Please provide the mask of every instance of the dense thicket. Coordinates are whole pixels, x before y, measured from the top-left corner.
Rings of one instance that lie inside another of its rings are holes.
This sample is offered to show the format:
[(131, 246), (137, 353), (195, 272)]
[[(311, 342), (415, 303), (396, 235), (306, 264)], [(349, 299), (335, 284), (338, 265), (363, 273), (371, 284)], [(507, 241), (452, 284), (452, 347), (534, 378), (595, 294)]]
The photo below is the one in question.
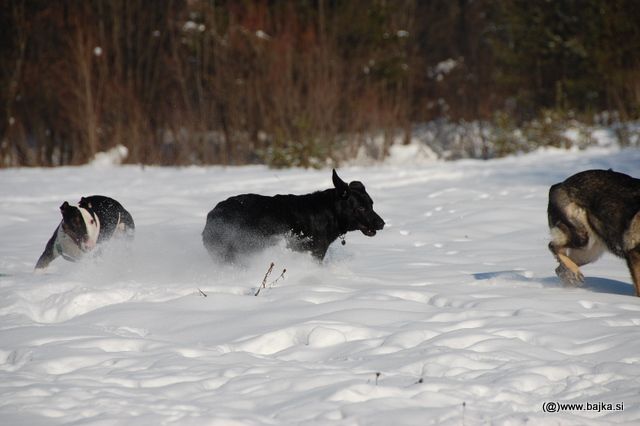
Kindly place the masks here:
[(634, 0), (456, 0), (309, 0), (305, 1), (123, 0), (0, 0), (0, 166), (77, 164), (87, 161), (97, 152), (122, 144), (129, 149), (129, 162), (165, 164), (266, 162), (275, 165), (308, 165), (351, 154), (370, 135), (381, 135), (387, 142), (399, 132), (408, 140), (413, 125), (442, 117), (451, 120), (529, 120), (548, 110), (588, 115), (602, 110), (615, 111), (623, 118), (637, 118), (640, 111), (640, 9)]

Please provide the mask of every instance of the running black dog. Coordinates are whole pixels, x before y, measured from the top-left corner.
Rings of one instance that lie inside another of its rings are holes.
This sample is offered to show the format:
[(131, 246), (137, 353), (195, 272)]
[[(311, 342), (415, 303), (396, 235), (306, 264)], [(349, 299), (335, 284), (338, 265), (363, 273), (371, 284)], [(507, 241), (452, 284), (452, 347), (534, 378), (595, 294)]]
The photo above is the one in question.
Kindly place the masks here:
[(65, 201), (60, 207), (62, 219), (46, 246), (36, 265), (35, 270), (43, 270), (56, 258), (60, 256), (70, 261), (77, 261), (86, 253), (92, 251), (97, 245), (106, 241), (115, 235), (120, 234), (132, 237), (135, 227), (133, 219), (128, 211), (117, 201), (108, 197), (96, 195), (88, 197), (83, 197), (76, 207)]
[(323, 259), (330, 244), (340, 236), (350, 231), (360, 230), (364, 235), (372, 237), (386, 224), (373, 209), (373, 202), (360, 181), (354, 181), (348, 184), (341, 179), (333, 169), (333, 188), (304, 195), (287, 195), (265, 196), (254, 194), (245, 194), (232, 197), (219, 203), (208, 213), (206, 225), (202, 234), (204, 246), (213, 257), (228, 262), (236, 262), (239, 257), (252, 253), (276, 243), (278, 238), (285, 237), (293, 250), (310, 252), (319, 262)]

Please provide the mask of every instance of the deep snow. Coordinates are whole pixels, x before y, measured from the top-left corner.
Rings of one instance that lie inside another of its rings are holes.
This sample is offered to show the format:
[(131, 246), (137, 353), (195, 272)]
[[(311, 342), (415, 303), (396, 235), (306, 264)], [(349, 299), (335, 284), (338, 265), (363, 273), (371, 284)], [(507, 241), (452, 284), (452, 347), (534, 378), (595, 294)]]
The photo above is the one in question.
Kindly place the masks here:
[[(609, 255), (582, 269), (587, 278), (584, 288), (563, 288), (553, 273), (556, 264), (547, 249), (546, 205), (548, 186), (587, 168), (612, 168), (638, 176), (640, 150), (595, 149), (583, 152), (546, 150), (523, 156), (487, 161), (401, 163), (340, 169), (343, 180), (362, 180), (388, 226), (373, 238), (350, 232), (346, 247), (334, 242), (323, 265), (316, 264), (308, 255), (291, 253), (283, 245), (257, 256), (245, 270), (212, 264), (199, 239), (207, 212), (220, 200), (238, 193), (303, 193), (326, 188), (331, 184), (330, 170), (273, 170), (262, 167), (207, 167), (167, 168), (97, 165), (80, 167), (0, 170), (0, 423), (4, 425), (160, 425), (337, 424), (341, 425), (610, 424), (640, 424), (640, 299), (634, 297), (625, 263)], [(75, 264), (56, 259), (45, 275), (32, 274), (33, 267), (59, 220), (58, 205), (97, 193), (117, 198), (132, 214), (137, 226), (135, 243), (128, 249), (114, 242), (101, 257)], [(544, 413), (543, 402), (624, 403), (624, 411), (571, 411)], [(253, 297), (271, 261), (275, 263), (271, 281), (286, 267), (285, 277)]]

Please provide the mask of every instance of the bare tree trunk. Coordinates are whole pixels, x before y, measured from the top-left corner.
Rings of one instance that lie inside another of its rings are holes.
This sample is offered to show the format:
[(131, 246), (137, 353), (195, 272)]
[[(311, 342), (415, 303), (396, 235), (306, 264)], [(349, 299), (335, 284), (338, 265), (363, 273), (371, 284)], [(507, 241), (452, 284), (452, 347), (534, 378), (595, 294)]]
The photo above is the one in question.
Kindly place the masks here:
[(16, 156), (17, 150), (14, 145), (19, 142), (10, 140), (10, 135), (12, 128), (16, 124), (16, 120), (13, 114), (13, 106), (19, 86), (19, 83), (23, 70), (29, 28), (25, 15), (25, 8), (24, 1), (16, 1), (12, 6), (13, 19), (16, 24), (15, 45), (17, 52), (9, 78), (8, 90), (6, 95), (4, 110), (6, 115), (2, 118), (3, 122), (0, 125), (0, 166), (14, 166), (18, 164), (19, 160)]

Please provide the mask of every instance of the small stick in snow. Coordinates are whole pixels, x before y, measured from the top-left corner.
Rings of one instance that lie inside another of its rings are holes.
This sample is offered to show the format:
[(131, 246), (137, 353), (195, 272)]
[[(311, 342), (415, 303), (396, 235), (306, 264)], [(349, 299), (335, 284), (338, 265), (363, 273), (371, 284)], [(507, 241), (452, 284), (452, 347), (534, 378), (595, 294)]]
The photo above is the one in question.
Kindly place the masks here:
[(269, 287), (271, 287), (277, 283), (282, 277), (282, 279), (286, 278), (284, 276), (286, 272), (286, 268), (284, 268), (281, 274), (274, 280), (269, 284)]
[(375, 383), (376, 387), (378, 384), (378, 380), (381, 374), (380, 372), (376, 372), (376, 376)]
[(254, 296), (258, 296), (262, 288), (266, 288), (266, 282), (268, 277), (271, 273), (274, 266), (274, 264), (272, 261), (262, 281), (262, 283), (254, 295)]
[(208, 297), (208, 296), (205, 292), (198, 288), (199, 293), (204, 297)]

